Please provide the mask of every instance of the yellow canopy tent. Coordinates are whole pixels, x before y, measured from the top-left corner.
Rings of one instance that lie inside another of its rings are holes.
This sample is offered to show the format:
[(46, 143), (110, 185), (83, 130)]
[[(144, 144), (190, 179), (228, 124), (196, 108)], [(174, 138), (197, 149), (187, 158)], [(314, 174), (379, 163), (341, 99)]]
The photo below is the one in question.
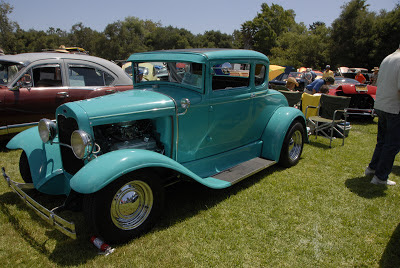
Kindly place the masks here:
[(269, 68), (269, 80), (272, 80), (273, 79), (285, 71), (285, 67), (277, 65), (270, 65)]

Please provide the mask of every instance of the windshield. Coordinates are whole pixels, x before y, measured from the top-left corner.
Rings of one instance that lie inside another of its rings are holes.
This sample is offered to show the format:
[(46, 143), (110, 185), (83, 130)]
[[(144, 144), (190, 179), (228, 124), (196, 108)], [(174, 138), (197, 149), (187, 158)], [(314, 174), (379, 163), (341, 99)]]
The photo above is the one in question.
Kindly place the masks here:
[(203, 68), (202, 64), (197, 63), (183, 62), (169, 62), (165, 63), (159, 62), (144, 62), (140, 63), (135, 63), (135, 70), (136, 77), (135, 79), (136, 83), (141, 83), (151, 81), (162, 81), (166, 82), (182, 84), (192, 86), (198, 88), (202, 88), (203, 78)]
[(23, 66), (20, 64), (13, 63), (9, 62), (0, 62), (0, 85), (6, 85), (11, 81), (12, 81), (17, 74), (22, 68)]

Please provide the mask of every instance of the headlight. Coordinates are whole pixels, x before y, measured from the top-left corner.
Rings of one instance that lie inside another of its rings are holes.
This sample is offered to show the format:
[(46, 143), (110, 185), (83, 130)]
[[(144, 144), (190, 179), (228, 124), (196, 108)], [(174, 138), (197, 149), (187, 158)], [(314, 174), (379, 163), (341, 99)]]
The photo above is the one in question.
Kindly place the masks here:
[(42, 119), (39, 121), (38, 128), (39, 133), (41, 140), (45, 143), (46, 143), (53, 140), (57, 134), (57, 131), (56, 124), (52, 121), (48, 119)]
[(76, 130), (72, 133), (71, 138), (71, 145), (73, 152), (78, 159), (83, 159), (87, 158), (92, 151), (93, 149), (93, 145), (92, 140), (89, 134), (81, 130)]

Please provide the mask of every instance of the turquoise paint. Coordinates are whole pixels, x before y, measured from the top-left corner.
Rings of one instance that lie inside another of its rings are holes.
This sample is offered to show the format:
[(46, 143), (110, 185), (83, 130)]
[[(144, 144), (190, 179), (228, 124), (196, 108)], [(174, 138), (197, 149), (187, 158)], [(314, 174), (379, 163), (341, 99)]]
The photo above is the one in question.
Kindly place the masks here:
[[(135, 120), (146, 118), (151, 118), (175, 114), (175, 106), (173, 100), (165, 95), (149, 90), (132, 90), (128, 91), (120, 92), (114, 94), (80, 101), (65, 104), (57, 109), (57, 113), (62, 113), (64, 107), (68, 107), (71, 112), (82, 110), (83, 111), (87, 120), (79, 120), (79, 124), (81, 122), (89, 121), (91, 126), (93, 126)], [(75, 117), (79, 119), (84, 117), (78, 113)], [(157, 116), (152, 116), (153, 113)]]
[(172, 169), (190, 177), (198, 182), (211, 188), (218, 189), (229, 187), (230, 183), (209, 177), (205, 178), (200, 177), (191, 171), (175, 161), (163, 155), (151, 151), (143, 150), (117, 150), (103, 155), (91, 161), (75, 174), (71, 179), (70, 183), (72, 189), (79, 193), (88, 194), (96, 192), (123, 175), (142, 168), (151, 167), (162, 167)]
[(298, 120), (305, 125), (305, 121), (304, 116), (300, 110), (290, 107), (279, 107), (272, 116), (264, 130), (261, 140), (263, 141), (262, 156), (264, 158), (276, 161), (280, 160), (279, 159), (281, 150), (284, 139), (288, 129), (294, 120)]
[(201, 177), (205, 177), (212, 176), (220, 172), (230, 168), (240, 163), (247, 161), (256, 157), (260, 156), (262, 147), (262, 141), (256, 141), (236, 149), (230, 150), (217, 155), (213, 155), (206, 158), (199, 159), (194, 161), (183, 163), (185, 167)]
[(68, 194), (70, 191), (69, 180), (64, 176), (62, 167), (59, 146), (54, 144), (44, 144), (40, 138), (37, 127), (33, 127), (16, 135), (7, 145), (7, 148), (12, 149), (23, 149), (27, 155), (30, 167), (33, 182), (36, 189), (41, 192), (48, 194), (58, 195), (59, 194)]

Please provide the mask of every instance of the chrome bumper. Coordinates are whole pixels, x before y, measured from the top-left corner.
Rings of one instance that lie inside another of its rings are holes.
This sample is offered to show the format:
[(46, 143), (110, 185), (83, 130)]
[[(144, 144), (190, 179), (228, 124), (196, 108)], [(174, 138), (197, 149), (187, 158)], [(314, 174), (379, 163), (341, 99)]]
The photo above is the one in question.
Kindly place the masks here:
[(2, 168), (2, 172), (5, 179), (9, 187), (11, 187), (25, 203), (29, 206), (43, 219), (51, 225), (56, 229), (63, 233), (71, 238), (76, 239), (75, 225), (73, 222), (69, 222), (58, 216), (53, 211), (49, 210), (37, 202), (22, 190), (25, 189), (34, 189), (33, 183), (19, 183), (11, 180), (9, 176), (6, 174), (4, 166)]

